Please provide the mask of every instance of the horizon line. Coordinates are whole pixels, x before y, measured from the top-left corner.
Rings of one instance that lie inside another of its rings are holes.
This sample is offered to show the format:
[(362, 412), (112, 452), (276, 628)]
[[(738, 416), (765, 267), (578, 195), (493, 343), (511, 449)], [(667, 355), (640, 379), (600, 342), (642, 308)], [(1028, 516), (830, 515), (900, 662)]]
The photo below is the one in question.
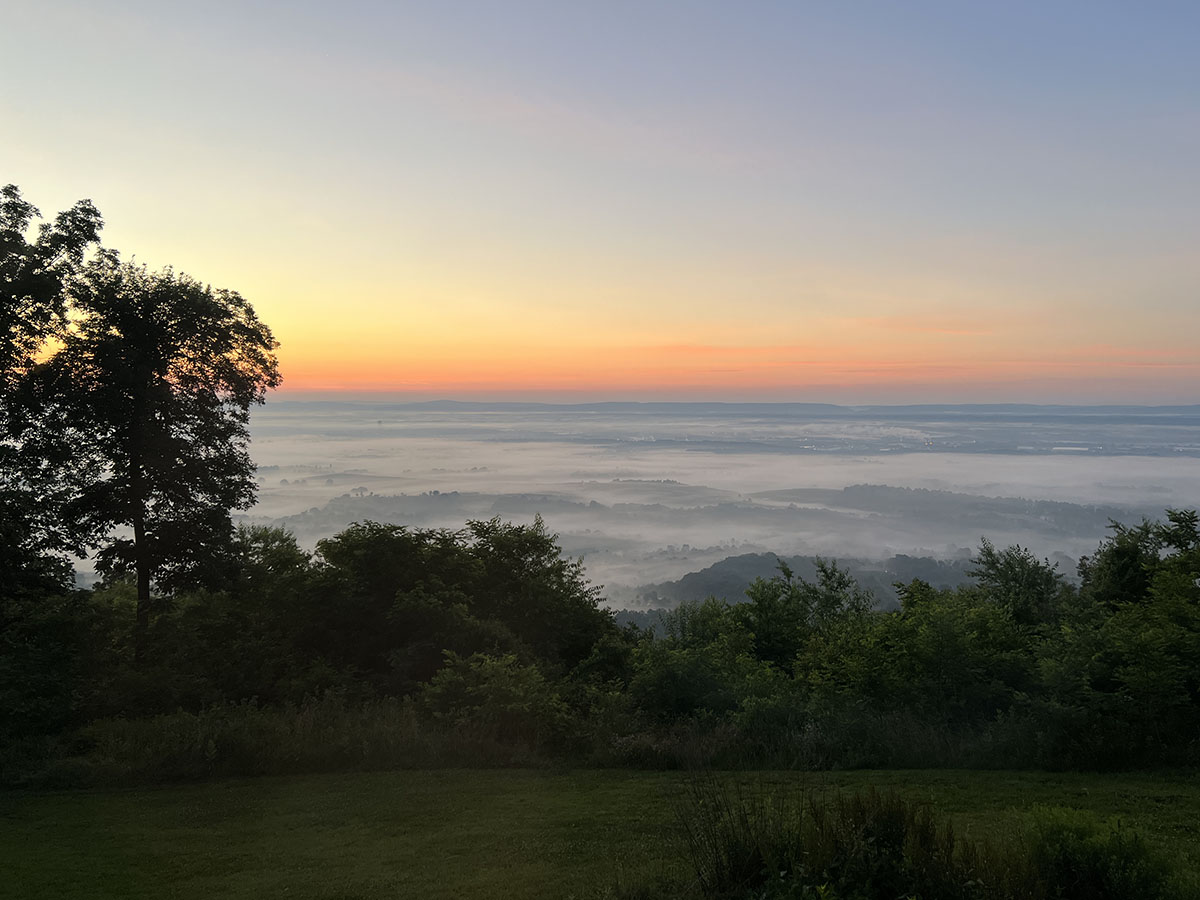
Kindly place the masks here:
[(1144, 410), (1183, 409), (1200, 411), (1200, 403), (1111, 401), (1096, 402), (1002, 400), (970, 401), (957, 400), (896, 402), (756, 399), (683, 399), (677, 398), (537, 399), (525, 397), (447, 396), (416, 396), (404, 391), (324, 389), (275, 392), (267, 397), (267, 402), (384, 402), (405, 406), (579, 407), (614, 406), (722, 406), (815, 407), (846, 410), (867, 409), (955, 408), (992, 409), (1008, 408), (1101, 410), (1116, 409), (1139, 409)]

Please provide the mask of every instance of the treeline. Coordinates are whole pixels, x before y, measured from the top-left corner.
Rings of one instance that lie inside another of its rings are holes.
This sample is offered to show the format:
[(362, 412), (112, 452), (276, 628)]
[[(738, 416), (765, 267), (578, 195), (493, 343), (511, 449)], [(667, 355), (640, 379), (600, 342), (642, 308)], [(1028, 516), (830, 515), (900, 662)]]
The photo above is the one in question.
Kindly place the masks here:
[(660, 633), (616, 625), (578, 562), (567, 560), (546, 528), (484, 520), (455, 531), (360, 523), (304, 552), (285, 530), (240, 528), (221, 571), (212, 571), (207, 588), (157, 593), (139, 639), (136, 586), (127, 575), (88, 591), (72, 590), (67, 572), (31, 569), (4, 596), (0, 636), (0, 730), (5, 781), (131, 779), (364, 766), (534, 763), (563, 758), (582, 764), (652, 766), (1010, 766), (1108, 768), (1200, 763), (1200, 533), (1195, 512), (1169, 510), (1165, 521), (1118, 527), (1081, 566), (1078, 587), (1023, 549), (980, 546), (971, 586), (936, 590), (918, 579), (900, 587), (901, 608), (885, 612), (844, 570), (823, 561), (811, 582), (788, 570), (754, 582), (741, 603), (712, 599), (663, 612)]
[(823, 766), (908, 766), (951, 765), (1116, 768), (1170, 763), (1190, 765), (1200, 761), (1200, 543), (1195, 511), (1168, 510), (1165, 522), (1120, 526), (1079, 567), (1080, 585), (1071, 585), (1048, 563), (1017, 546), (999, 550), (985, 540), (974, 560), (974, 584), (941, 591), (918, 579), (899, 586), (900, 610), (879, 612), (855, 582), (833, 565), (822, 565), (815, 583), (793, 578), (789, 570), (751, 585), (746, 603), (731, 606), (711, 599), (664, 615), (666, 638), (645, 645), (630, 688), (643, 707), (657, 709), (660, 719), (684, 717), (718, 723), (734, 745), (775, 763)]

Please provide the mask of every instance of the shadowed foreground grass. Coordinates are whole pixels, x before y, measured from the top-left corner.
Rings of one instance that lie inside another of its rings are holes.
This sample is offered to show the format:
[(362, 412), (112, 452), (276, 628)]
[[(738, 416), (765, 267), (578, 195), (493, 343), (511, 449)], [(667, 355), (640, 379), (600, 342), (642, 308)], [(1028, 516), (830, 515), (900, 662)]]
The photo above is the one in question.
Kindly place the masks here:
[[(233, 780), (179, 787), (114, 791), (0, 794), (0, 898), (165, 898), (391, 898), (596, 897), (617, 884), (639, 884), (688, 875), (678, 836), (676, 805), (686, 774), (595, 770), (566, 773), (520, 770), (440, 770)], [(1117, 816), (1193, 869), (1200, 869), (1200, 781), (1194, 775), (1094, 775), (922, 770), (909, 772), (761, 773), (728, 776), (752, 782), (851, 790), (874, 784), (927, 800), (968, 835), (995, 835), (1011, 828), (1034, 803), (1086, 808), (1102, 819)]]

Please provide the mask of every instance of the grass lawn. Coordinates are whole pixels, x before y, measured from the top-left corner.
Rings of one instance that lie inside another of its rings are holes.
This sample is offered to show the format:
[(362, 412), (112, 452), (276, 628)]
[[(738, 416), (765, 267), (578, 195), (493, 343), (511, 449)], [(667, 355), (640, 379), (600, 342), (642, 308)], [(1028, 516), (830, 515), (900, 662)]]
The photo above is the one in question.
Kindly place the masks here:
[[(562, 773), (521, 770), (440, 770), (247, 779), (149, 789), (46, 793), (0, 793), (0, 898), (411, 898), (588, 897), (620, 881), (632, 883), (687, 871), (676, 836), (677, 803), (687, 776), (679, 773), (591, 770)], [(1193, 775), (1093, 775), (929, 770), (908, 772), (756, 773), (734, 776), (755, 784), (828, 788), (891, 787), (928, 800), (969, 834), (995, 833), (1012, 825), (1034, 803), (1087, 808), (1102, 818), (1117, 816), (1196, 869), (1200, 869), (1200, 779)]]

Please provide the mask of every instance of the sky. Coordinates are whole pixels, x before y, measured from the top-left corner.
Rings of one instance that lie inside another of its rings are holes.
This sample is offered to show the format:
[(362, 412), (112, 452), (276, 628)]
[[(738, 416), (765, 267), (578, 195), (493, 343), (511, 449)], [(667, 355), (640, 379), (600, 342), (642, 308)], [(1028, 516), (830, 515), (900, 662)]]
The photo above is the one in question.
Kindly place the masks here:
[(166, 265), (246, 296), (277, 335), (285, 392), (376, 391), (411, 398), (802, 400), (840, 402), (1196, 402), (1200, 388), (1200, 5), (1193, 2), (622, 2), (85, 2), (0, 0), (0, 183), (15, 183), (47, 216), (86, 196), (105, 214), (105, 243), (155, 268)]

